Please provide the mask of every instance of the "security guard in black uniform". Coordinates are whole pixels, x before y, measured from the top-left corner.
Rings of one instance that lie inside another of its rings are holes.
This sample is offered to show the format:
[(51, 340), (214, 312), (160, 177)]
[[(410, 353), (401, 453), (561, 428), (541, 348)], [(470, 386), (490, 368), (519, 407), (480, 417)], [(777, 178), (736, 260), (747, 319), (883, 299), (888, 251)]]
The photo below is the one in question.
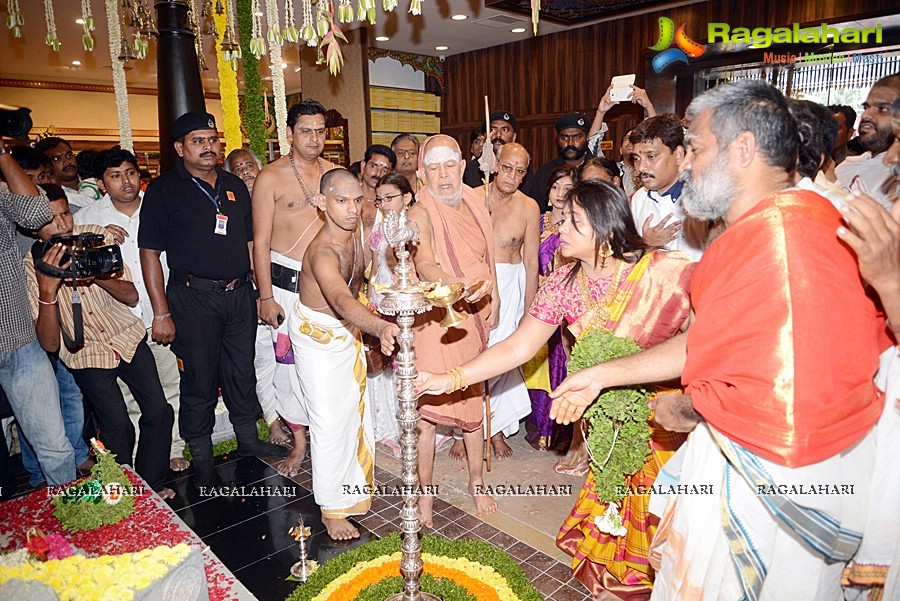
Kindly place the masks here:
[[(254, 348), (258, 320), (251, 281), (249, 242), (252, 243), (251, 198), (243, 181), (218, 167), (221, 146), (213, 116), (202, 112), (190, 112), (178, 118), (170, 130), (179, 159), (175, 168), (150, 183), (144, 198), (138, 240), (144, 279), (153, 307), (152, 339), (162, 344), (172, 343), (181, 371), (179, 432), (191, 449), (199, 486), (218, 485), (213, 465), (211, 437), (219, 386), (233, 425), (240, 455), (286, 456), (289, 449), (258, 440), (256, 420), (262, 411), (255, 391)], [(166, 289), (159, 255), (165, 251), (170, 272)]]

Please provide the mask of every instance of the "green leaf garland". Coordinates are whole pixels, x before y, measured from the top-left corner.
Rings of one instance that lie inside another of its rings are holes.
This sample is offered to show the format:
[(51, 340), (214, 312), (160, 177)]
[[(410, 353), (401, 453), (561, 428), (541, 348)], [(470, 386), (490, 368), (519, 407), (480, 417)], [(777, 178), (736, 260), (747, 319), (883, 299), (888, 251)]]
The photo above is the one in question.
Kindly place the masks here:
[(67, 487), (63, 493), (54, 497), (51, 502), (54, 507), (54, 515), (66, 530), (73, 532), (93, 529), (106, 524), (116, 524), (134, 512), (134, 495), (130, 492), (122, 495), (117, 503), (109, 504), (103, 499), (102, 492), (105, 485), (112, 483), (117, 483), (128, 490), (133, 486), (131, 481), (121, 466), (115, 462), (115, 457), (110, 451), (99, 454), (89, 477), (74, 485)]
[[(650, 428), (648, 421), (650, 416), (649, 393), (641, 387), (607, 388), (586, 411), (583, 417), (590, 425), (586, 441), (592, 454), (591, 467), (594, 475), (598, 499), (607, 503), (620, 503), (624, 497), (624, 486), (625, 478), (634, 474), (641, 469), (649, 452)], [(567, 367), (570, 374), (606, 361), (634, 354), (642, 350), (633, 340), (615, 335), (605, 329), (596, 329), (584, 335), (575, 345)]]
[(267, 162), (268, 152), (267, 152), (264, 101), (262, 91), (262, 84), (259, 69), (259, 62), (250, 49), (253, 26), (252, 0), (237, 0), (237, 20), (242, 57), (245, 86), (243, 119), (249, 141), (249, 147), (257, 156), (265, 167)]

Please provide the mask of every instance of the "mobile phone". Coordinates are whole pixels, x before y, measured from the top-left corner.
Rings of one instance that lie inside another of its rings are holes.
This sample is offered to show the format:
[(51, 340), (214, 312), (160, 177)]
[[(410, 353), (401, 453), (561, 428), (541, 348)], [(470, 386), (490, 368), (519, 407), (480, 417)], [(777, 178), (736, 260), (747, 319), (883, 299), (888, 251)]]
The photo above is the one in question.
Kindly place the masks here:
[(630, 86), (634, 84), (636, 78), (635, 74), (624, 75), (614, 76), (611, 81), (610, 99), (614, 102), (621, 102), (629, 100), (633, 91)]

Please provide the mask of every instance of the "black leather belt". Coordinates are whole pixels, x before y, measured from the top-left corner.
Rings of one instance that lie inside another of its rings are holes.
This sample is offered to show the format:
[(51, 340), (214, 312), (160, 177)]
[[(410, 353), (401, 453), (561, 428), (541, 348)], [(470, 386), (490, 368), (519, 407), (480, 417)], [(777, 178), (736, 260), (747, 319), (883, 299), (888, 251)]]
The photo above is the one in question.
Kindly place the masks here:
[(271, 275), (272, 285), (287, 291), (294, 293), (299, 293), (299, 282), (300, 272), (291, 268), (272, 262), (271, 265)]
[(249, 275), (242, 277), (229, 280), (213, 280), (199, 277), (190, 274), (171, 271), (169, 278), (169, 282), (176, 285), (184, 285), (187, 287), (210, 292), (226, 292), (234, 290), (244, 285), (249, 279)]

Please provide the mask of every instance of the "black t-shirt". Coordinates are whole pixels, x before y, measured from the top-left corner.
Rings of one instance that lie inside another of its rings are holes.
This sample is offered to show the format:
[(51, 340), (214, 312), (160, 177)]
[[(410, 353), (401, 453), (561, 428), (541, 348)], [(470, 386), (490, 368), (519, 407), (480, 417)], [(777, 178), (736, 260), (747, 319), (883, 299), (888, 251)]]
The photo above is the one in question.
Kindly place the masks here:
[[(150, 183), (146, 191), (141, 208), (141, 220), (138, 238), (139, 247), (167, 252), (168, 269), (208, 279), (225, 280), (244, 277), (250, 270), (248, 243), (252, 239), (251, 200), (246, 185), (236, 176), (217, 167), (216, 189), (198, 178), (193, 178), (184, 166), (183, 161), (179, 160), (175, 169), (165, 173)], [(225, 236), (216, 232), (218, 211), (215, 200), (217, 191), (222, 214), (227, 217)]]

